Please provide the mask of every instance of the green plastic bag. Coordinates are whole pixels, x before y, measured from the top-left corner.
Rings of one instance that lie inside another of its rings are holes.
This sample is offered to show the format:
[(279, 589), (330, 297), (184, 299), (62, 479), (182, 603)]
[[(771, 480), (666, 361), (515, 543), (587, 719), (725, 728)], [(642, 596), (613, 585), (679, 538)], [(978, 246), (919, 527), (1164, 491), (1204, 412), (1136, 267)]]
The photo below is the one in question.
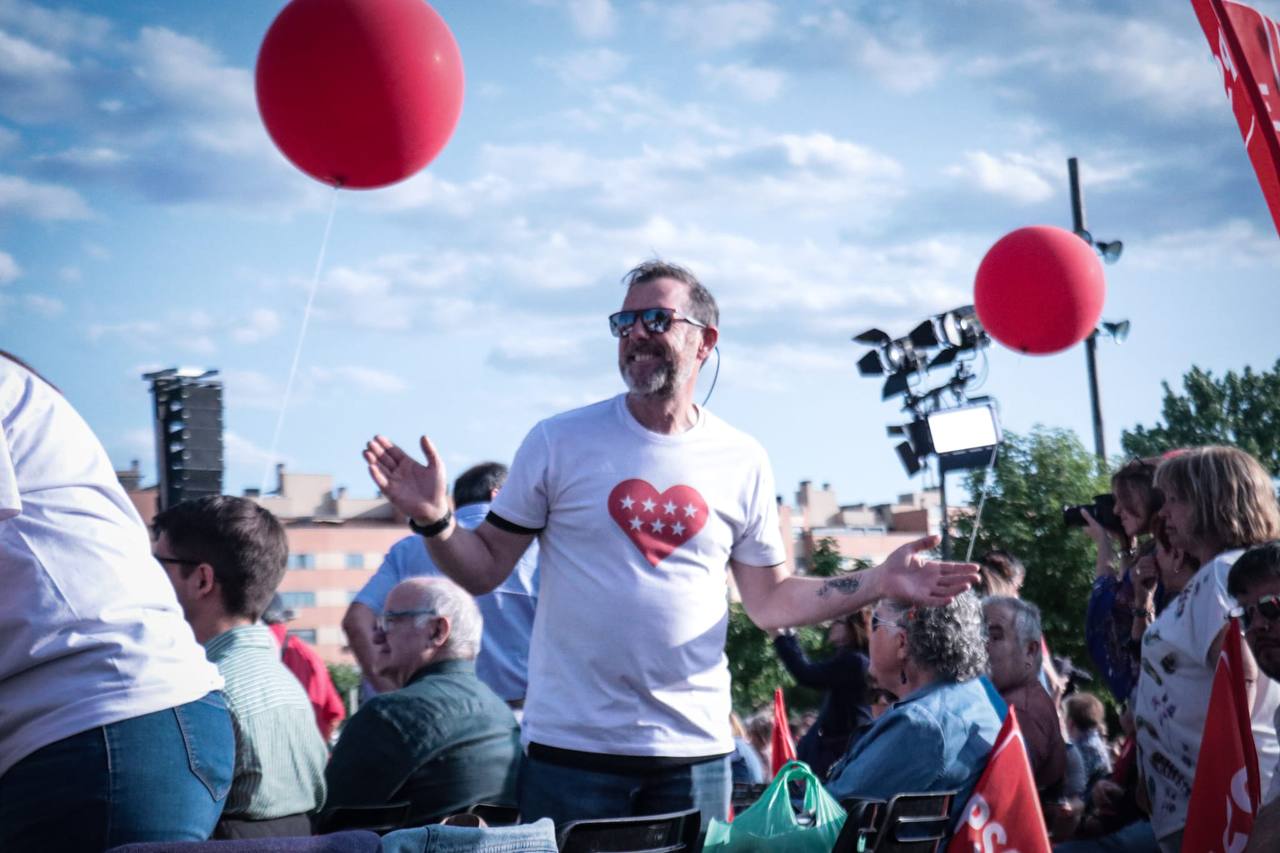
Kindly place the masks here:
[[(758, 851), (773, 853), (830, 853), (845, 821), (846, 812), (825, 790), (818, 778), (804, 762), (790, 761), (780, 769), (774, 780), (765, 790), (758, 801), (736, 816), (731, 824), (712, 819), (708, 828), (703, 849), (707, 853), (754, 853)], [(787, 782), (805, 780), (804, 812), (812, 815), (812, 824), (802, 825), (792, 807)]]

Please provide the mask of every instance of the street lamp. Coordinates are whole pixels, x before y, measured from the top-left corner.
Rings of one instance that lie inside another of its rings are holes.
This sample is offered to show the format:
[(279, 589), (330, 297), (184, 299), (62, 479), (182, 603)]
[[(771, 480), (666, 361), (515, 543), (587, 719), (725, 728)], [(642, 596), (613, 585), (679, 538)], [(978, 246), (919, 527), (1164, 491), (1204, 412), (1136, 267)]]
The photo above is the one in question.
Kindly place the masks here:
[[(1111, 323), (1105, 322), (1088, 335), (1085, 341), (1086, 362), (1088, 375), (1094, 436), (1095, 452), (1100, 464), (1106, 467), (1106, 457), (1096, 360), (1096, 339), (1101, 332), (1120, 344), (1128, 335), (1130, 324), (1128, 320)], [(1096, 241), (1086, 227), (1083, 194), (1080, 184), (1077, 158), (1072, 157), (1067, 160), (1068, 166), (1074, 233), (1096, 250), (1107, 264), (1116, 263), (1123, 251), (1123, 244), (1121, 240)]]

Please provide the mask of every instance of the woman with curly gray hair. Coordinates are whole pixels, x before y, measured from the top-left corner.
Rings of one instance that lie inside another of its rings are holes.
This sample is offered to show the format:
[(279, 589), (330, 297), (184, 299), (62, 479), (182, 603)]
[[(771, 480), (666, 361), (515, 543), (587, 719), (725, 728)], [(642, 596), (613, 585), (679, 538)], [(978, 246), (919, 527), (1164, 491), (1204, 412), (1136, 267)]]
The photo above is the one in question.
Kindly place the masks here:
[(879, 686), (894, 691), (900, 698), (860, 739), (849, 754), (832, 768), (826, 786), (835, 798), (887, 798), (901, 792), (958, 791), (951, 808), (952, 824), (958, 819), (985, 764), (1002, 722), (996, 699), (981, 678), (987, 664), (982, 606), (974, 593), (965, 592), (943, 607), (916, 607), (893, 600), (882, 600), (873, 614), (870, 647), (870, 671)]

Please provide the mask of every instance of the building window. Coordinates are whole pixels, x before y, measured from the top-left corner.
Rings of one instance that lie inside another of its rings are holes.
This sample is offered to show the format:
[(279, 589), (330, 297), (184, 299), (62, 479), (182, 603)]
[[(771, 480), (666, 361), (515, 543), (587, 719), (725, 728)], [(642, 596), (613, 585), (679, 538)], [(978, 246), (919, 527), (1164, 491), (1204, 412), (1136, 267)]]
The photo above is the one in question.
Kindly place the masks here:
[(298, 569), (315, 569), (315, 554), (290, 554), (288, 560), (287, 564), (289, 568)]
[(283, 592), (279, 593), (283, 606), (288, 609), (295, 610), (316, 606), (316, 596), (315, 592), (309, 591), (299, 591), (295, 592)]
[(299, 629), (297, 630), (291, 630), (287, 632), (289, 636), (293, 636), (309, 644), (315, 644), (316, 640), (316, 629)]
[(364, 553), (347, 553), (345, 556), (345, 567), (349, 569), (360, 569), (364, 568)]

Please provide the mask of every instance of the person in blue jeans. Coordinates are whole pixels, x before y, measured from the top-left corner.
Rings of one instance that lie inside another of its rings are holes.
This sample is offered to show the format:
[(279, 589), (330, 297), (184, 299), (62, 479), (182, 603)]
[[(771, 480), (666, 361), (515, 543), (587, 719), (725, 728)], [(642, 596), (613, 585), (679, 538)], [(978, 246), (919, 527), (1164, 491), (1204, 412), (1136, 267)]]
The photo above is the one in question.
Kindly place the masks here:
[(150, 553), (150, 536), (116, 477), (103, 447), (59, 391), (16, 358), (0, 351), (0, 576), (5, 582), (0, 601), (0, 851), (96, 851), (132, 841), (205, 839), (217, 821), (231, 780), (235, 746), (230, 719), (220, 692), (223, 680), (195, 640), (163, 570)]

